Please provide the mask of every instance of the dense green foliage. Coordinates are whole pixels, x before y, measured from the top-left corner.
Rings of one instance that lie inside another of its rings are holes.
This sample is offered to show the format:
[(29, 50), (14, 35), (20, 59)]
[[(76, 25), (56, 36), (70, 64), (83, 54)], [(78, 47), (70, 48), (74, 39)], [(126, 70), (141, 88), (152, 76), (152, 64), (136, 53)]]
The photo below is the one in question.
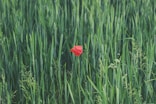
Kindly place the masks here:
[[(0, 104), (155, 104), (156, 102), (156, 22), (156, 0), (0, 0), (0, 70)], [(74, 56), (69, 50), (75, 45), (82, 45), (84, 50), (83, 54), (79, 57)]]

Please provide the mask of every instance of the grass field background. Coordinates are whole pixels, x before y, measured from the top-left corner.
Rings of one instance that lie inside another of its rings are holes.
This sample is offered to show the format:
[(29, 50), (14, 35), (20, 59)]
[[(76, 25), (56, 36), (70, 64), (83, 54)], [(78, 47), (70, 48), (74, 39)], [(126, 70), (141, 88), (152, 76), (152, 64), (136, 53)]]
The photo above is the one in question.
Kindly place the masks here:
[[(156, 0), (0, 0), (0, 104), (156, 104), (156, 25)], [(82, 45), (84, 50), (83, 54), (79, 57), (74, 56), (69, 50), (75, 45)]]

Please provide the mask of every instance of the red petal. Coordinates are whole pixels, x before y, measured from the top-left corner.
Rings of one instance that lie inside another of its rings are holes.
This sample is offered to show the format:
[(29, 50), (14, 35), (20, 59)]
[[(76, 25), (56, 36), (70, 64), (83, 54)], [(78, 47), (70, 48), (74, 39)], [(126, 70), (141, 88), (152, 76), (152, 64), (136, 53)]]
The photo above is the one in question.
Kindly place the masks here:
[(83, 47), (79, 45), (75, 46), (70, 50), (70, 51), (74, 53), (75, 56), (80, 56), (83, 52)]

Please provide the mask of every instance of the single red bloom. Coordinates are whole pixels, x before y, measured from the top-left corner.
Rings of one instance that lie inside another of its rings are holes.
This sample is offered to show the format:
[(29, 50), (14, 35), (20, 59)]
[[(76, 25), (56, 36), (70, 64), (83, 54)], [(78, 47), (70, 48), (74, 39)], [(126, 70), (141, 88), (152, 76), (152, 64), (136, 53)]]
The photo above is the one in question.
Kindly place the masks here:
[(83, 47), (79, 45), (75, 46), (70, 50), (70, 51), (74, 53), (75, 56), (80, 56), (83, 52)]

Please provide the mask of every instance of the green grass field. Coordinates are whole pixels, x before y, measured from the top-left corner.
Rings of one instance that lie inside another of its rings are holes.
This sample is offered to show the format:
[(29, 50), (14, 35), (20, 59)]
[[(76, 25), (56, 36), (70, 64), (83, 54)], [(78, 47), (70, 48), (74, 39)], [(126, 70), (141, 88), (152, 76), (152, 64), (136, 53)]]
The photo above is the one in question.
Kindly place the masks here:
[[(0, 0), (0, 80), (0, 104), (156, 104), (156, 0)], [(69, 50), (75, 45), (83, 45), (83, 54), (78, 57), (74, 56)]]

